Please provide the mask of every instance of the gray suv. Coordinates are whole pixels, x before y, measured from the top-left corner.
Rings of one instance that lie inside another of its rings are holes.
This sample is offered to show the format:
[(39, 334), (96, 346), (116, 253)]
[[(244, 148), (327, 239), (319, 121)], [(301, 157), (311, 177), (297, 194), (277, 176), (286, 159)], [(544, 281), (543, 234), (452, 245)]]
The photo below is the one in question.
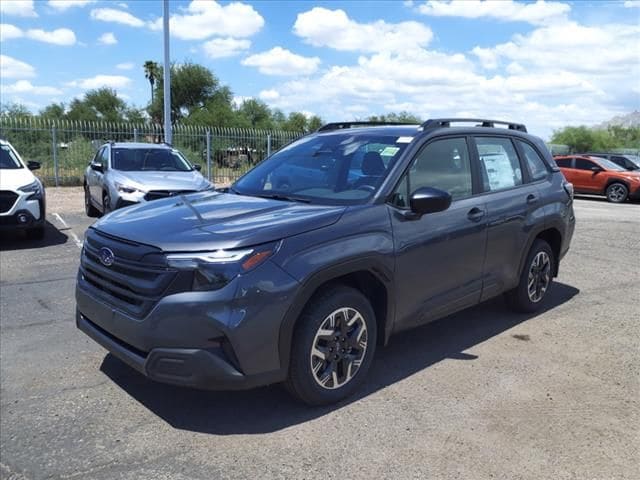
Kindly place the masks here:
[(191, 164), (178, 150), (164, 144), (130, 143), (112, 143), (106, 144), (99, 148), (94, 158), (86, 169), (84, 177), (85, 210), (87, 215), (93, 217), (127, 206), (167, 197), (209, 189), (213, 187), (199, 172), (200, 166)]
[[(385, 345), (393, 333), (421, 325), (504, 293), (513, 309), (530, 313), (542, 307), (574, 232), (573, 192), (540, 139), (527, 133), (524, 125), (487, 120), (437, 119), (418, 125), (331, 123), (279, 150), (225, 190), (203, 192), (160, 200), (115, 212), (94, 224), (86, 235), (77, 282), (77, 327), (127, 364), (155, 381), (208, 389), (241, 389), (283, 381), (300, 400), (315, 405), (340, 401), (362, 385), (378, 345)], [(451, 126), (455, 123), (474, 123), (470, 126)]]

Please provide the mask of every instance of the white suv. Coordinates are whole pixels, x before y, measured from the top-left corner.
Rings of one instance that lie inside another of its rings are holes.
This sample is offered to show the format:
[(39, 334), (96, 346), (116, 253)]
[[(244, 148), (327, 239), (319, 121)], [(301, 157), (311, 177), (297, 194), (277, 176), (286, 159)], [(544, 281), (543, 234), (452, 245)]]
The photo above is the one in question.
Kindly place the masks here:
[(27, 236), (34, 239), (40, 239), (44, 237), (45, 231), (45, 191), (42, 182), (30, 171), (40, 169), (40, 163), (32, 161), (25, 163), (10, 143), (4, 140), (0, 140), (0, 230), (26, 229)]

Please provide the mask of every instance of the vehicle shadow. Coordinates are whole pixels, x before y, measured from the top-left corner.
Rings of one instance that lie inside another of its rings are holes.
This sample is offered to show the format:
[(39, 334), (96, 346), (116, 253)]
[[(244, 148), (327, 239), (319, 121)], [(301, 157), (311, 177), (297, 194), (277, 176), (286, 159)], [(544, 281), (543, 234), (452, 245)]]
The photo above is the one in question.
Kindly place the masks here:
[(26, 232), (19, 230), (11, 231), (3, 231), (0, 237), (0, 251), (9, 251), (16, 250), (33, 249), (62, 244), (68, 242), (68, 237), (49, 222), (45, 220), (45, 235), (43, 239), (30, 239), (26, 236)]
[(358, 394), (338, 404), (325, 407), (309, 407), (296, 401), (279, 385), (238, 392), (217, 392), (196, 390), (155, 383), (135, 371), (110, 354), (106, 355), (100, 370), (131, 396), (175, 428), (219, 435), (268, 433), (311, 420), (349, 404), (408, 377), (444, 359), (474, 360), (478, 357), (464, 351), (523, 322), (534, 321), (541, 313), (567, 302), (580, 292), (577, 288), (561, 283), (555, 283), (545, 304), (543, 311), (533, 315), (515, 314), (507, 310), (501, 297), (422, 327), (393, 336), (388, 346), (379, 348), (365, 384)]

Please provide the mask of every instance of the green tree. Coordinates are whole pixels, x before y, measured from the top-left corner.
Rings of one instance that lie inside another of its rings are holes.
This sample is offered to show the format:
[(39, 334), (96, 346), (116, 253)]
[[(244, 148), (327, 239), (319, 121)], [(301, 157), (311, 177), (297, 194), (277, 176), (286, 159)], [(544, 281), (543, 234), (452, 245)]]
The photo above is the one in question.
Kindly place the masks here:
[(0, 114), (4, 116), (16, 118), (21, 118), (28, 117), (32, 116), (28, 108), (24, 105), (16, 103), (4, 103), (0, 105)]
[(307, 126), (307, 131), (314, 131), (320, 128), (324, 123), (322, 119), (318, 116), (317, 115), (313, 115), (308, 119)]
[[(218, 78), (204, 66), (188, 62), (180, 65), (171, 65), (171, 117), (173, 122), (178, 122), (194, 114), (197, 110), (205, 108), (208, 103), (213, 100), (216, 93), (221, 89)], [(163, 118), (164, 87), (162, 73), (163, 67), (159, 67), (160, 74), (156, 82), (156, 88), (153, 102), (148, 109), (150, 116), (156, 121)]]
[(238, 110), (239, 115), (243, 118), (246, 123), (246, 126), (254, 128), (265, 129), (269, 129), (273, 128), (272, 113), (269, 107), (262, 101), (251, 98), (243, 101)]
[(400, 123), (419, 124), (423, 122), (419, 117), (406, 111), (402, 111), (397, 113), (395, 112), (379, 115), (374, 115), (367, 118), (367, 121), (378, 122), (395, 122)]
[(47, 118), (54, 119), (61, 119), (65, 118), (65, 107), (63, 103), (52, 103), (40, 111), (40, 116)]
[(144, 63), (143, 67), (145, 74), (145, 78), (149, 81), (151, 89), (151, 102), (153, 105), (154, 97), (154, 87), (156, 80), (159, 76), (161, 74), (159, 65), (153, 61), (149, 60)]
[(291, 112), (288, 116), (287, 121), (283, 125), (283, 129), (290, 131), (298, 131), (303, 132), (308, 130), (307, 126), (308, 122), (307, 117), (303, 113), (299, 112)]

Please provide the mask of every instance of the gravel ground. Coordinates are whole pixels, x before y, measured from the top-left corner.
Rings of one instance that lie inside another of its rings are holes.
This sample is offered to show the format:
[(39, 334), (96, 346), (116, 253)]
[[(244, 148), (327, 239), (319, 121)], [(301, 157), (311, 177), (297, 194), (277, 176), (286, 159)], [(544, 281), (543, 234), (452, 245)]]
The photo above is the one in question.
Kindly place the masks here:
[(391, 339), (390, 345), (379, 350), (363, 393), (339, 406), (312, 409), (295, 403), (278, 385), (246, 392), (203, 392), (154, 384), (121, 363), (75, 328), (73, 290), (79, 255), (78, 241), (91, 221), (82, 214), (82, 189), (48, 189), (49, 222), (46, 240), (33, 243), (18, 235), (2, 235), (0, 248), (0, 479), (72, 478), (101, 479), (387, 478), (488, 479), (638, 479), (640, 475), (640, 310), (640, 204), (612, 205), (596, 199), (576, 199), (577, 230), (544, 312), (530, 317), (508, 313), (501, 298)]

